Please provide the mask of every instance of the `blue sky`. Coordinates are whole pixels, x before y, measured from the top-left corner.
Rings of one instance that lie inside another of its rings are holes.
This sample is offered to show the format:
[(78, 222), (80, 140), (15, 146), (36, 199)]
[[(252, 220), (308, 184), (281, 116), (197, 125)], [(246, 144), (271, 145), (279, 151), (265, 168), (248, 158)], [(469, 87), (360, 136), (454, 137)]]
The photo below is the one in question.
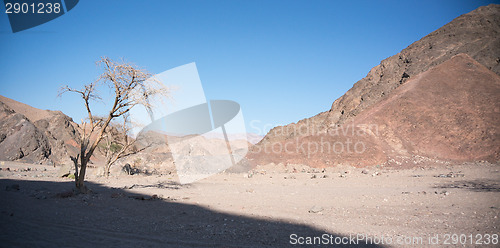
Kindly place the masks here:
[[(81, 100), (76, 96), (67, 95), (57, 98), (58, 88), (66, 84), (77, 87), (94, 80), (99, 72), (94, 62), (101, 56), (125, 59), (147, 69), (154, 74), (195, 61), (208, 99), (234, 100), (240, 103), (247, 125), (247, 131), (262, 134), (272, 126), (294, 122), (328, 110), (333, 102), (367, 74), (370, 69), (424, 36), (463, 14), (494, 1), (305, 1), (208, 1), (126, 0), (114, 1), (82, 0), (74, 9), (61, 17), (40, 26), (13, 34), (3, 5), (0, 16), (0, 94), (41, 109), (61, 110), (78, 122), (85, 114)], [(105, 104), (95, 104), (96, 112), (104, 113)]]

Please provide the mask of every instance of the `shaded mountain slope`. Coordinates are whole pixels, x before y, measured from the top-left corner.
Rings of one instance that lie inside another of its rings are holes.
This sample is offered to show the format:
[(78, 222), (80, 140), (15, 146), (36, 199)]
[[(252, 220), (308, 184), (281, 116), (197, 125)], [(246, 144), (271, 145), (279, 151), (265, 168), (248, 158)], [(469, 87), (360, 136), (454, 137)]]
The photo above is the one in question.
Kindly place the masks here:
[(8, 160), (10, 161), (21, 160), (29, 162), (40, 161), (46, 161), (51, 154), (51, 151), (49, 142), (45, 135), (28, 119), (24, 115), (17, 113), (4, 103), (0, 101), (0, 160)]
[(78, 125), (73, 122), (71, 118), (58, 111), (41, 110), (0, 95), (0, 111), (2, 112), (0, 120), (0, 160), (19, 161), (33, 163), (54, 163), (61, 164), (70, 162), (69, 155), (75, 156), (79, 149), (79, 136)]

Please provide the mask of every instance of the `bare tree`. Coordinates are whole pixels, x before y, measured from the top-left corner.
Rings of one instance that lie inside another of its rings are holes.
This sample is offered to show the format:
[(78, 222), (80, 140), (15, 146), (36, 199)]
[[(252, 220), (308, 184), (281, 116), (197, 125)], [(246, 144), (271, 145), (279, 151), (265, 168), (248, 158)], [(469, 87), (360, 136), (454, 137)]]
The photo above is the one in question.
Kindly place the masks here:
[[(88, 116), (88, 121), (82, 121), (82, 132), (80, 140), (80, 151), (77, 156), (71, 158), (75, 165), (75, 186), (80, 193), (87, 193), (88, 190), (84, 183), (85, 176), (87, 165), (101, 140), (106, 137), (106, 132), (110, 125), (111, 121), (117, 118), (122, 117), (129, 113), (130, 109), (138, 105), (142, 105), (150, 112), (152, 107), (151, 100), (156, 97), (168, 97), (169, 90), (161, 85), (149, 72), (134, 65), (123, 61), (116, 62), (106, 57), (103, 57), (96, 63), (103, 68), (103, 72), (97, 80), (84, 86), (83, 89), (75, 89), (68, 86), (62, 87), (59, 96), (66, 92), (72, 92), (78, 94), (83, 100)], [(114, 92), (114, 97), (111, 108), (108, 115), (103, 118), (95, 117), (91, 110), (90, 101), (98, 99), (102, 99), (97, 93), (97, 87), (101, 85), (108, 85)], [(127, 121), (128, 117), (123, 119)]]

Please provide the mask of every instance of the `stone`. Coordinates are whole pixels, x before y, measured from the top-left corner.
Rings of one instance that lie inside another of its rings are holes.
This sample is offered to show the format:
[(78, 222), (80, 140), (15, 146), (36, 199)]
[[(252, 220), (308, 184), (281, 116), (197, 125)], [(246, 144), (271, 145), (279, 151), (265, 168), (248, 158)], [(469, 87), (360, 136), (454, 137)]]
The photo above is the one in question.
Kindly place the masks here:
[(59, 169), (57, 173), (57, 176), (60, 177), (66, 177), (73, 173), (74, 173), (74, 165), (72, 164), (66, 163), (68, 164), (63, 164)]
[(324, 210), (324, 208), (314, 205), (316, 206), (314, 206), (307, 212), (312, 213), (318, 213)]
[(129, 175), (133, 175), (133, 171), (131, 165), (127, 163), (128, 164), (126, 164), (122, 167), (122, 171)]

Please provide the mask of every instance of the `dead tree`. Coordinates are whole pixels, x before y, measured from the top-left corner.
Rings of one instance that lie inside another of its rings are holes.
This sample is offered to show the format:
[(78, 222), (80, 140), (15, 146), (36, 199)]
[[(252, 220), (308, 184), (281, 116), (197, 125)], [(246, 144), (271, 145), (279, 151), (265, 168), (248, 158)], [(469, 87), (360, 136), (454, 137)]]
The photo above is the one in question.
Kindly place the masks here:
[[(75, 183), (77, 191), (81, 193), (87, 193), (88, 190), (84, 183), (87, 165), (91, 158), (96, 148), (105, 136), (106, 132), (112, 120), (121, 117), (129, 113), (130, 109), (138, 105), (142, 105), (150, 112), (152, 107), (150, 102), (157, 97), (168, 97), (169, 93), (168, 88), (163, 87), (149, 72), (134, 65), (123, 61), (117, 62), (103, 56), (97, 63), (104, 71), (97, 80), (84, 86), (83, 89), (75, 89), (68, 86), (61, 88), (60, 95), (66, 92), (72, 92), (78, 94), (83, 99), (84, 105), (88, 115), (86, 121), (82, 120), (82, 131), (80, 139), (80, 151), (77, 157), (72, 159), (75, 163), (77, 171), (75, 174)], [(103, 100), (97, 93), (97, 86), (109, 86), (114, 92), (114, 97), (111, 108), (107, 116), (100, 118), (96, 117), (91, 110), (90, 102), (97, 99)], [(78, 173), (78, 166), (80, 170)]]

